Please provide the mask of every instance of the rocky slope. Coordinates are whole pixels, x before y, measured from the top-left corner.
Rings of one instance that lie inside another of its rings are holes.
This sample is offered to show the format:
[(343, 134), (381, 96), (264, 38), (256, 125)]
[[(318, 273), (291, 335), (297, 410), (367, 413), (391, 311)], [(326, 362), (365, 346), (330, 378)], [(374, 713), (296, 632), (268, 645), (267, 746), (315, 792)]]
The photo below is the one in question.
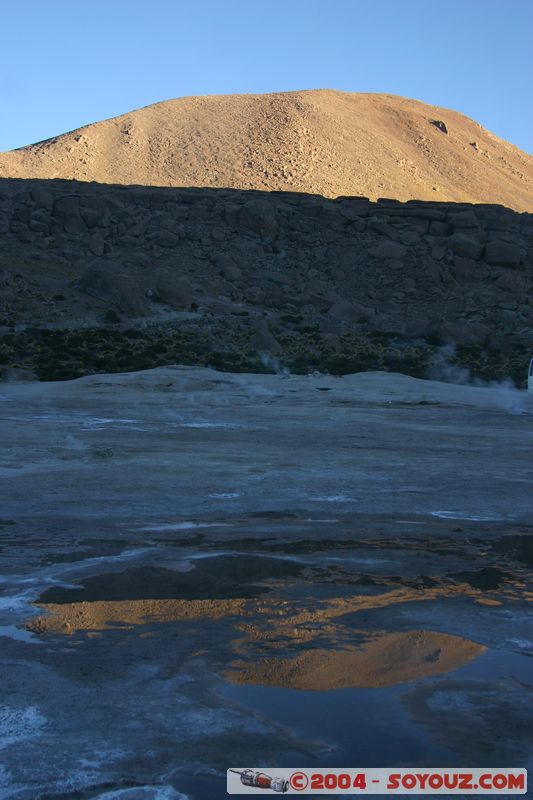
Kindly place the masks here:
[(163, 102), (20, 149), (0, 154), (0, 177), (39, 178), (63, 178), (107, 183), (294, 191), (328, 196), (361, 195), (376, 201), (379, 197), (502, 204), (520, 211), (533, 211), (533, 158), (459, 113), (396, 96), (322, 90), (260, 95), (190, 97)]
[(328, 199), (297, 193), (264, 193), (251, 191), (100, 186), (81, 182), (0, 180), (0, 360), (6, 375), (11, 367), (34, 370), (42, 378), (64, 378), (92, 372), (120, 371), (173, 363), (205, 364), (233, 370), (270, 369), (278, 363), (301, 373), (318, 369), (339, 374), (372, 368), (395, 370), (421, 376), (428, 372), (438, 347), (449, 342), (457, 347), (456, 362), (487, 378), (513, 376), (521, 382), (533, 340), (533, 216), (496, 206), (386, 201), (375, 203), (363, 198)]

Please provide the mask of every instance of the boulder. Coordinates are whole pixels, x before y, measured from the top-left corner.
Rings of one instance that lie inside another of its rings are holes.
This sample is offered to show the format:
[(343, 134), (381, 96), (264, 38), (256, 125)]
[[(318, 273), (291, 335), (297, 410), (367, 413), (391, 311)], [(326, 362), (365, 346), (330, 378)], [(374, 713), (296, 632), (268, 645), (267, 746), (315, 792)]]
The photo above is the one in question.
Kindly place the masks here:
[(76, 209), (70, 209), (64, 214), (63, 221), (63, 227), (66, 233), (77, 234), (81, 233), (86, 229), (85, 223), (78, 210)]
[(282, 272), (278, 271), (272, 271), (268, 270), (261, 273), (261, 277), (265, 280), (284, 286), (287, 286), (291, 284), (291, 279), (287, 275)]
[(521, 271), (511, 270), (513, 271), (505, 270), (498, 274), (494, 284), (499, 288), (513, 293), (518, 297), (525, 299), (527, 298), (529, 291), (529, 281), (526, 274)]
[(470, 209), (467, 210), (450, 213), (448, 217), (450, 224), (457, 228), (475, 228), (479, 227), (479, 221), (474, 211)]
[(384, 219), (376, 218), (369, 218), (366, 223), (366, 229), (380, 234), (388, 237), (392, 239), (396, 239), (398, 234), (396, 230)]
[(368, 252), (371, 257), (381, 259), (400, 259), (404, 258), (407, 252), (405, 245), (391, 241), (385, 241), (370, 249)]
[(485, 245), (484, 259), (488, 264), (496, 266), (513, 267), (519, 267), (521, 260), (521, 251), (516, 245), (500, 240), (495, 240)]
[(37, 187), (31, 190), (31, 196), (35, 204), (39, 207), (46, 209), (47, 211), (51, 211), (54, 205), (54, 201), (53, 194), (49, 191), (41, 187)]
[(245, 300), (253, 304), (259, 304), (264, 302), (265, 296), (265, 291), (260, 286), (253, 285), (248, 288), (245, 288), (243, 294)]
[(147, 268), (151, 266), (153, 262), (153, 257), (148, 253), (140, 251), (134, 251), (124, 256), (124, 264), (130, 266), (140, 267)]
[(227, 224), (235, 228), (239, 228), (239, 217), (241, 210), (241, 206), (236, 203), (226, 202), (224, 206), (223, 216), (226, 223)]
[(79, 195), (73, 194), (63, 195), (57, 198), (54, 202), (53, 211), (53, 215), (61, 217), (68, 211), (74, 209), (79, 211)]
[(259, 351), (271, 351), (280, 349), (279, 343), (266, 327), (258, 330), (250, 337), (250, 345)]
[(95, 208), (80, 207), (80, 213), (86, 224), (90, 228), (96, 227), (102, 219), (104, 214), (104, 210), (99, 210)]
[(373, 310), (359, 304), (350, 302), (346, 300), (338, 300), (334, 305), (329, 308), (328, 315), (342, 322), (345, 322), (350, 324), (370, 321), (375, 315)]
[(429, 234), (433, 236), (442, 237), (447, 236), (450, 231), (450, 227), (447, 223), (437, 220), (431, 220), (429, 227)]
[(29, 227), (33, 232), (47, 234), (50, 232), (50, 225), (45, 222), (41, 220), (32, 218), (32, 220), (30, 220)]
[(150, 303), (145, 294), (145, 290), (125, 275), (116, 274), (113, 269), (117, 267), (116, 262), (108, 262), (104, 268), (92, 267), (85, 271), (76, 285), (79, 290), (86, 294), (109, 304), (121, 312), (128, 315), (139, 316), (146, 314), (150, 307)]
[(445, 220), (446, 215), (443, 210), (430, 206), (422, 201), (411, 200), (395, 209), (392, 208), (387, 210), (388, 216), (399, 216), (405, 218), (415, 218), (427, 220)]
[(32, 214), (29, 223), (29, 228), (33, 231), (40, 233), (49, 233), (50, 229), (51, 217), (47, 211), (41, 208), (35, 207), (37, 208), (32, 209)]
[(276, 235), (278, 227), (276, 211), (274, 204), (268, 200), (262, 199), (253, 199), (244, 204), (239, 213), (239, 221), (241, 226), (259, 235), (265, 239), (269, 238), (274, 239)]
[(511, 353), (515, 348), (512, 338), (507, 336), (501, 332), (492, 332), (487, 337), (485, 345), (488, 349), (498, 351), (504, 353)]
[(453, 261), (453, 267), (451, 271), (458, 283), (462, 284), (466, 284), (472, 281), (475, 277), (477, 264), (474, 260), (455, 255)]
[(444, 342), (454, 343), (461, 346), (483, 345), (490, 331), (488, 327), (480, 323), (469, 323), (465, 321), (441, 320), (431, 322), (425, 329), (424, 334), (427, 337), (437, 338)]
[(265, 250), (263, 244), (254, 240), (238, 237), (231, 242), (231, 249), (228, 254), (242, 270), (248, 265), (254, 263), (258, 263), (265, 257)]
[(370, 202), (367, 198), (361, 197), (347, 197), (339, 196), (335, 202), (341, 216), (356, 223), (360, 222), (362, 218), (367, 217), (369, 212)]
[(14, 209), (11, 218), (13, 222), (18, 222), (24, 225), (28, 224), (31, 218), (33, 210), (30, 206), (24, 205), (20, 205)]
[(438, 128), (440, 131), (446, 134), (448, 133), (448, 130), (446, 125), (444, 121), (440, 120), (433, 119), (432, 121), (431, 119), (431, 124)]
[(161, 247), (168, 248), (172, 248), (176, 247), (179, 243), (179, 237), (173, 233), (169, 231), (164, 231), (153, 239), (153, 242)]
[(90, 235), (89, 244), (89, 248), (92, 253), (97, 256), (103, 256), (105, 249), (105, 243), (104, 238), (100, 231), (98, 231)]
[(416, 338), (423, 337), (427, 335), (428, 323), (426, 318), (418, 317), (406, 322), (405, 329), (405, 334), (411, 337)]
[(242, 271), (238, 266), (233, 263), (229, 263), (224, 266), (222, 271), (225, 278), (230, 281), (234, 282), (239, 281), (242, 277)]
[(181, 277), (166, 273), (159, 275), (156, 280), (156, 288), (158, 296), (162, 302), (176, 309), (186, 309), (190, 307), (193, 299), (193, 294), (191, 285), (187, 280)]
[(109, 194), (107, 197), (99, 195), (93, 196), (90, 195), (82, 197), (79, 204), (79, 210), (88, 228), (99, 227), (108, 227), (111, 222), (111, 216), (108, 204), (111, 205)]
[(476, 260), (480, 258), (484, 246), (478, 241), (462, 233), (455, 233), (446, 239), (446, 246), (455, 254), (466, 258), (470, 258)]
[(216, 266), (227, 280), (234, 281), (238, 281), (242, 276), (242, 271), (239, 266), (235, 263), (235, 259), (230, 255), (226, 253), (222, 253), (215, 257), (214, 262)]
[(405, 231), (401, 234), (400, 239), (401, 243), (407, 246), (411, 246), (416, 244), (421, 241), (421, 236), (417, 231), (409, 230), (410, 231)]
[(64, 232), (72, 234), (78, 234), (86, 231), (86, 225), (84, 220), (80, 214), (79, 207), (79, 199), (78, 195), (68, 195), (59, 198), (55, 201), (53, 209), (53, 215), (58, 221)]
[[(150, 221), (148, 217), (144, 217), (136, 219), (133, 223), (128, 229), (128, 235), (132, 237), (136, 237), (143, 236), (146, 232), (149, 226)], [(173, 226), (174, 233), (179, 236), (181, 236), (180, 226)]]
[(432, 248), (431, 255), (432, 258), (438, 261), (442, 260), (446, 254), (446, 248), (440, 245), (436, 245)]

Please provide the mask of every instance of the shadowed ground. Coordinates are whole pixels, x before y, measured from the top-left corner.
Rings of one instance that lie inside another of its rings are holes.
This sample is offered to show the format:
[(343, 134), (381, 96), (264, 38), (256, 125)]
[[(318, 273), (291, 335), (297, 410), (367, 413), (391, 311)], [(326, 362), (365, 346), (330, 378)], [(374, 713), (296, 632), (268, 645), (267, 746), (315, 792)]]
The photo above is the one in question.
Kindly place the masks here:
[(529, 525), (532, 398), (515, 390), (460, 387), (383, 373), (368, 373), (342, 377), (229, 374), (178, 366), (139, 373), (93, 376), (69, 383), (4, 384), (0, 392), (0, 413), (3, 438), (0, 607), (1, 672), (0, 741), (0, 798), (124, 798), (209, 800), (225, 796), (225, 768), (242, 763), (260, 767), (321, 765), (410, 766), (438, 765), (519, 766), (531, 764), (531, 529)]

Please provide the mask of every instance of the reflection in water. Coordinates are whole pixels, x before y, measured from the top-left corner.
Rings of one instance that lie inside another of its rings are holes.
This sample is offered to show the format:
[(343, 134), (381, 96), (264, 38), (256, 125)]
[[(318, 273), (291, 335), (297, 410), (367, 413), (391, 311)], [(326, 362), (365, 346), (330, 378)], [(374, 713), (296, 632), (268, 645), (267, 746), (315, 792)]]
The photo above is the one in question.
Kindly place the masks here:
[(484, 652), (486, 648), (463, 638), (430, 631), (410, 631), (401, 633), (379, 633), (361, 648), (351, 646), (341, 649), (308, 649), (291, 658), (271, 657), (249, 662), (237, 661), (232, 663), (231, 669), (225, 672), (225, 677), (234, 684), (257, 684), (282, 688), (321, 691), (345, 688), (377, 688), (403, 683), (425, 677), (446, 673), (474, 659)]
[(425, 588), (399, 588), (372, 595), (356, 595), (318, 600), (311, 598), (292, 600), (278, 598), (158, 599), (102, 600), (65, 603), (39, 603), (46, 614), (30, 620), (25, 626), (32, 632), (70, 634), (81, 631), (91, 632), (116, 628), (124, 629), (150, 624), (233, 618), (237, 636), (229, 643), (233, 654), (223, 673), (226, 679), (235, 684), (256, 684), (294, 689), (323, 691), (351, 687), (385, 687), (424, 677), (446, 673), (474, 659), (485, 651), (484, 647), (460, 637), (431, 631), (392, 632), (359, 630), (346, 623), (346, 615), (398, 604), (460, 594), (479, 600), (478, 592), (467, 584)]
[(28, 630), (38, 633), (52, 633), (70, 634), (81, 631), (90, 631), (129, 627), (153, 623), (164, 623), (205, 618), (212, 619), (221, 619), (228, 616), (242, 614), (246, 603), (244, 599), (214, 600), (180, 600), (165, 599), (161, 600), (124, 600), (83, 602), (60, 604), (36, 604), (47, 612), (47, 616), (40, 616), (30, 620), (25, 626)]
[[(34, 604), (47, 614), (29, 620), (25, 626), (28, 630), (40, 633), (54, 632), (68, 634), (81, 631), (102, 630), (115, 627), (129, 627), (151, 623), (166, 623), (205, 618), (218, 619), (236, 615), (240, 617), (239, 629), (253, 640), (270, 639), (275, 635), (280, 638), (307, 641), (316, 638), (318, 626), (323, 635), (328, 629), (328, 623), (348, 614), (382, 608), (402, 603), (428, 601), (442, 597), (467, 596), (478, 602), (500, 602), (496, 599), (490, 600), (483, 593), (467, 584), (449, 584), (441, 587), (419, 588), (398, 588), (370, 595), (362, 594), (318, 600), (311, 598), (288, 600), (275, 597), (250, 599), (233, 597), (210, 599), (97, 599), (74, 602), (41, 602)], [(69, 597), (69, 590), (54, 589), (56, 594)], [(114, 581), (116, 576), (105, 576), (107, 580)]]
[[(211, 653), (218, 671), (233, 684), (259, 685), (297, 690), (325, 691), (344, 688), (381, 688), (448, 673), (484, 654), (485, 647), (459, 636), (425, 630), (393, 631), (367, 629), (366, 612), (446, 599), (498, 606), (511, 601), (530, 599), (521, 575), (496, 565), (410, 580), (382, 575), (365, 581), (365, 575), (351, 576), (360, 589), (352, 594), (325, 597), (322, 590), (339, 578), (338, 568), (324, 573), (324, 564), (317, 568), (291, 558), (222, 553), (216, 557), (195, 559), (194, 568), (184, 572), (155, 566), (134, 567), (119, 573), (105, 573), (85, 578), (81, 586), (48, 588), (36, 605), (43, 613), (27, 622), (25, 628), (36, 633), (74, 634), (82, 631), (93, 637), (98, 631), (123, 630), (155, 624), (184, 623), (188, 621), (227, 620), (234, 632), (224, 641), (228, 644)], [(145, 629), (140, 636), (152, 636), (155, 632)]]

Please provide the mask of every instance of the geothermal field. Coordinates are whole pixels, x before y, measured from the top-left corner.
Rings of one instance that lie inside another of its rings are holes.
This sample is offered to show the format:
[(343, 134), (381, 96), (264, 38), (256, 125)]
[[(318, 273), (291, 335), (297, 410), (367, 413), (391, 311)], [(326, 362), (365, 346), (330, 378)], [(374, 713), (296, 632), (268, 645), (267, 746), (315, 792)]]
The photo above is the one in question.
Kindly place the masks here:
[(374, 372), (342, 377), (232, 374), (202, 368), (170, 367), (129, 374), (92, 376), (69, 382), (5, 384), (0, 392), (0, 409), (4, 431), (1, 607), (2, 675), (10, 691), (1, 714), (5, 797), (222, 798), (227, 764), (308, 766), (347, 763), (445, 765), (525, 764), (532, 758), (530, 691), (532, 560), (530, 516), (533, 398), (516, 389), (460, 386)]
[(398, 96), (319, 91), (183, 98), (158, 104), (0, 155), (0, 799), (11, 800), (219, 800), (226, 796), (226, 770), (243, 764), (275, 774), (282, 767), (520, 767), (533, 767), (532, 483), (533, 395), (526, 387), (533, 340), (533, 170), (531, 157), (461, 114)]

